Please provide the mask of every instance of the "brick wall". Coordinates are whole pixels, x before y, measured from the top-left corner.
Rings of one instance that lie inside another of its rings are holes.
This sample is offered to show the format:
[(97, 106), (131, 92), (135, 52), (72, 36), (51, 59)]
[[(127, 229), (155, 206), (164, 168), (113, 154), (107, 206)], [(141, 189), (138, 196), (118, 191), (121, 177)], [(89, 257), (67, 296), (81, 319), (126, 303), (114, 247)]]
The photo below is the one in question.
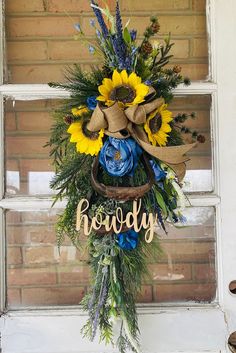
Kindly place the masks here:
[[(90, 277), (86, 251), (76, 251), (67, 239), (62, 247), (60, 257), (55, 243), (54, 224), (58, 210), (53, 210), (49, 212), (36, 211), (28, 212), (18, 212), (12, 211), (7, 213), (8, 267), (7, 277), (8, 287), (8, 306), (13, 307), (43, 305), (78, 304), (84, 294), (88, 291)], [(149, 263), (151, 277), (144, 280), (139, 302), (147, 302), (200, 301), (211, 301), (215, 295), (215, 249), (214, 226), (214, 211), (210, 208), (196, 208), (188, 211), (190, 226), (180, 230), (170, 227), (168, 236), (163, 237), (161, 241), (163, 252), (156, 263)], [(199, 217), (203, 222), (199, 225)], [(86, 239), (82, 238), (82, 245)]]
[[(49, 131), (52, 121), (51, 113), (54, 107), (58, 106), (59, 102), (47, 100), (35, 101), (17, 101), (13, 103), (10, 99), (5, 102), (5, 119), (6, 143), (7, 193), (12, 195), (17, 194), (49, 194), (49, 181), (51, 177), (49, 173), (53, 171), (49, 157), (49, 149), (43, 147), (49, 138)], [(182, 112), (190, 113), (195, 110), (198, 119), (188, 121), (188, 127), (195, 129), (202, 133), (206, 136), (206, 144), (201, 144), (190, 153), (191, 159), (187, 166), (188, 170), (211, 170), (210, 122), (210, 110), (211, 102), (209, 96), (187, 96), (183, 97), (176, 97), (170, 108), (175, 115)]]
[[(99, 63), (96, 58), (89, 54), (87, 47), (72, 39), (76, 33), (72, 24), (80, 23), (89, 40), (94, 40), (93, 31), (89, 24), (89, 19), (93, 17), (87, 0), (6, 0), (7, 71), (9, 76), (4, 79), (10, 83), (44, 83), (63, 80), (62, 70), (66, 66), (79, 61), (86, 70), (91, 63)], [(89, 271), (86, 252), (76, 251), (67, 240), (61, 249), (60, 257), (55, 242), (54, 226), (57, 211), (43, 212), (33, 212), (7, 212), (6, 218), (7, 222), (8, 266), (7, 278), (8, 288), (8, 303), (10, 307), (41, 305), (77, 304), (89, 288)], [(139, 302), (210, 301), (214, 299), (216, 290), (214, 218), (212, 210), (198, 208), (193, 211), (195, 222), (189, 227), (178, 230), (170, 227), (168, 236), (161, 241), (164, 252), (155, 264), (150, 262), (151, 278), (144, 280)], [(13, 195), (20, 194), (49, 193), (48, 183), (52, 167), (48, 156), (49, 150), (43, 147), (49, 136), (49, 128), (51, 124), (51, 111), (58, 102), (52, 101), (14, 102), (7, 100), (5, 106), (7, 193)], [(121, 0), (121, 5), (125, 19), (131, 18), (131, 26), (139, 29), (140, 38), (151, 14), (158, 14), (161, 26), (161, 35), (172, 31), (172, 37), (176, 44), (173, 49), (174, 59), (171, 64), (181, 64), (184, 73), (194, 80), (206, 79), (208, 71), (205, 7), (205, 0), (148, 0), (144, 1)], [(170, 108), (175, 113), (197, 111), (198, 120), (189, 122), (190, 126), (205, 134), (207, 142), (191, 152), (191, 160), (188, 164), (188, 170), (211, 169), (210, 124), (210, 98), (206, 96), (178, 97)], [(48, 182), (39, 182), (44, 176)], [(109, 2), (114, 5), (114, 1)]]
[[(65, 66), (79, 61), (85, 68), (89, 68), (90, 63), (100, 63), (95, 57), (90, 55), (87, 48), (80, 42), (76, 41), (72, 38), (76, 33), (73, 24), (80, 22), (88, 40), (93, 40), (94, 31), (89, 24), (89, 19), (93, 16), (87, 0), (6, 0), (6, 26), (8, 69), (8, 82), (19, 83), (46, 83), (52, 80), (57, 81), (63, 80), (63, 70)], [(172, 64), (177, 63), (182, 66), (184, 74), (189, 75), (191, 79), (196, 80), (206, 79), (208, 72), (207, 43), (205, 9), (205, 0), (148, 0), (144, 2), (131, 0), (121, 0), (121, 6), (125, 20), (131, 19), (130, 26), (137, 28), (141, 37), (151, 14), (158, 14), (161, 26), (160, 35), (164, 35), (171, 31), (172, 37), (176, 44), (173, 49), (174, 58)], [(109, 1), (114, 7), (114, 0)]]

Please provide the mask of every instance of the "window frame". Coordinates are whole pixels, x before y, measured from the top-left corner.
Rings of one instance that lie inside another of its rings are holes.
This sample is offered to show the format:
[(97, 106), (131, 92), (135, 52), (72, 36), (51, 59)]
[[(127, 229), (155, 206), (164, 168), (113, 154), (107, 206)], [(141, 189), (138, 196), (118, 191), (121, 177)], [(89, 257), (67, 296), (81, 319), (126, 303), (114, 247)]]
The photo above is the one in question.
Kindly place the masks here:
[[(218, 30), (225, 27), (228, 32), (232, 29), (232, 23), (221, 18), (221, 14), (233, 21), (233, 11), (236, 7), (234, 0), (230, 0), (226, 10), (224, 0), (207, 0), (206, 12), (207, 20), (209, 51), (209, 79), (203, 82), (193, 82), (190, 87), (179, 86), (175, 91), (174, 95), (199, 95), (208, 94), (212, 97), (211, 120), (211, 136), (214, 142), (212, 146), (213, 180), (214, 190), (210, 193), (188, 195), (192, 206), (214, 206), (216, 211), (216, 248), (218, 283), (217, 293), (217, 302), (201, 305), (185, 304), (140, 304), (137, 309), (141, 319), (141, 331), (143, 330), (144, 341), (154, 341), (149, 330), (152, 326), (156, 328), (155, 341), (168, 342), (165, 346), (158, 347), (158, 351), (188, 351), (190, 347), (197, 352), (208, 350), (212, 352), (227, 351), (225, 341), (231, 330), (236, 329), (236, 316), (233, 310), (236, 298), (229, 294), (228, 285), (228, 280), (235, 276), (234, 270), (227, 275), (226, 270), (229, 265), (236, 265), (232, 250), (233, 237), (231, 233), (225, 241), (222, 236), (230, 227), (222, 228), (231, 220), (225, 214), (227, 209), (226, 201), (222, 204), (221, 198), (225, 188), (222, 181), (224, 174), (221, 169), (224, 164), (224, 157), (221, 147), (227, 144), (227, 139), (219, 134), (222, 123), (219, 119), (219, 115), (223, 113), (223, 101), (226, 97), (223, 80), (217, 77), (220, 71), (216, 58), (220, 56), (219, 63), (224, 62), (219, 52), (223, 45), (223, 34)], [(60, 336), (54, 346), (52, 342), (42, 351), (47, 353), (72, 351), (78, 339), (78, 335), (73, 330), (73, 325), (80, 325), (85, 316), (80, 307), (72, 306), (49, 307), (5, 312), (6, 284), (6, 252), (4, 214), (5, 210), (17, 210), (46, 209), (50, 208), (52, 199), (48, 197), (28, 197), (4, 198), (4, 158), (0, 159), (0, 225), (1, 229), (0, 242), (0, 310), (3, 314), (0, 318), (0, 328), (3, 327), (3, 348), (10, 352), (12, 347), (8, 335), (14, 331), (13, 325), (19, 325), (20, 329), (16, 334), (16, 341), (21, 342), (21, 336), (26, 328), (32, 329), (33, 337), (37, 337), (35, 330), (39, 318), (43, 318), (58, 329), (62, 329), (65, 321), (71, 329), (72, 337), (68, 347)], [(64, 98), (69, 95), (64, 91), (51, 88), (43, 84), (3, 84), (4, 58), (4, 39), (0, 44), (0, 103), (0, 154), (4, 155), (3, 103), (5, 98), (24, 100)], [(82, 352), (95, 352), (94, 346), (79, 340)], [(201, 329), (200, 337), (194, 334), (200, 325), (204, 326), (213, 322), (215, 326), (206, 328), (204, 333)], [(171, 340), (167, 328), (174, 321), (179, 320), (181, 328), (175, 325), (170, 329), (174, 340)], [(183, 339), (176, 339), (180, 333), (180, 328), (182, 333), (189, 332), (187, 341), (192, 345), (186, 344)], [(50, 342), (50, 331), (47, 335), (40, 326), (40, 339), (44, 338)], [(0, 3), (0, 23), (4, 23), (3, 9), (4, 10), (3, 0)], [(65, 207), (65, 201), (57, 203), (57, 208)], [(22, 347), (27, 347), (22, 344), (15, 352), (19, 353), (24, 351)], [(0, 38), (4, 38), (4, 25), (0, 30)], [(35, 348), (31, 348), (31, 352), (40, 352)], [(150, 320), (150, 325), (144, 325), (147, 319)], [(229, 75), (230, 87), (234, 87)], [(192, 333), (187, 331), (190, 323)], [(236, 206), (236, 202), (231, 200), (231, 204)], [(232, 54), (236, 51), (231, 47)], [(234, 225), (232, 219), (230, 224)]]

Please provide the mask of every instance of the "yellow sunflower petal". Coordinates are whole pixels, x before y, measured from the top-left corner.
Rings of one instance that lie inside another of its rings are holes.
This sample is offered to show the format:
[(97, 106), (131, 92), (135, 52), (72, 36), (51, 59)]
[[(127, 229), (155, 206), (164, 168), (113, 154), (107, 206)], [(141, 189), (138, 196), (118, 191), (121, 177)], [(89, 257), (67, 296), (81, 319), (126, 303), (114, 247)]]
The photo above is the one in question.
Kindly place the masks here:
[(110, 92), (106, 86), (104, 85), (100, 85), (98, 88), (99, 93), (107, 100), (109, 98), (109, 94)]
[(104, 86), (110, 91), (114, 88), (112, 80), (108, 78), (104, 78), (102, 83), (103, 83)]
[(142, 103), (144, 100), (144, 96), (136, 96), (132, 103), (129, 104), (132, 105), (133, 105)]
[(122, 79), (120, 73), (116, 70), (114, 70), (112, 77), (113, 85), (114, 87), (122, 85)]
[(165, 136), (164, 138), (157, 133), (155, 136), (155, 139), (158, 144), (158, 145), (163, 146), (167, 145), (166, 144), (166, 142), (167, 140)]
[(141, 84), (141, 78), (137, 76), (134, 72), (132, 72), (129, 77), (128, 82), (131, 86), (131, 87), (136, 88), (137, 85), (140, 84)]
[(139, 84), (135, 87), (136, 91), (136, 94), (140, 96), (142, 95), (144, 97), (148, 94), (149, 90), (149, 87), (146, 85), (141, 83)]
[(106, 101), (105, 97), (101, 95), (102, 96), (99, 96), (96, 98), (97, 100), (105, 102)]
[(67, 131), (68, 133), (73, 134), (73, 133), (81, 130), (81, 123), (79, 122), (74, 122), (76, 123), (72, 123), (69, 127)]
[(161, 130), (165, 132), (166, 133), (170, 132), (172, 130), (169, 124), (163, 123), (162, 122)]
[(163, 121), (168, 123), (169, 122), (173, 120), (172, 112), (171, 112), (167, 110), (161, 112), (162, 120)]
[(124, 84), (128, 84), (128, 75), (126, 71), (127, 70), (122, 70), (122, 72), (120, 73), (123, 83)]
[(146, 132), (148, 136), (149, 141), (155, 146), (156, 146), (156, 140), (154, 138), (153, 134), (152, 134), (148, 124), (148, 123), (147, 121), (144, 125), (144, 129)]

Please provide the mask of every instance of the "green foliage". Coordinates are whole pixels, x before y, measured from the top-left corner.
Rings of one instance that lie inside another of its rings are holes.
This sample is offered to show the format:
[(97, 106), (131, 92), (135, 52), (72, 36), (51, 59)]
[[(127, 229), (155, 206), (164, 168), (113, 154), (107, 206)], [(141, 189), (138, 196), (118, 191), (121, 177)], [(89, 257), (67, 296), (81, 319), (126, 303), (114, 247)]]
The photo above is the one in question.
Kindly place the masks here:
[(135, 300), (141, 288), (142, 277), (148, 275), (147, 260), (156, 260), (160, 253), (160, 247), (156, 238), (150, 247), (144, 240), (144, 235), (142, 231), (139, 235), (139, 243), (137, 248), (132, 251), (124, 250), (119, 247), (116, 241), (116, 236), (109, 234), (103, 237), (92, 234), (89, 239), (90, 264), (93, 271), (93, 289), (82, 301), (83, 309), (89, 312), (90, 317), (82, 330), (83, 335), (93, 340), (98, 327), (100, 331), (100, 340), (109, 343), (113, 343), (112, 326), (110, 318), (120, 316), (122, 321), (121, 330), (117, 345), (121, 352), (125, 352), (129, 346), (135, 353), (138, 345), (138, 336), (139, 332), (136, 311)]
[(70, 92), (71, 94), (70, 98), (64, 106), (64, 111), (69, 111), (73, 108), (77, 107), (81, 105), (87, 105), (87, 98), (91, 96), (98, 96), (98, 87), (102, 82), (102, 81), (105, 76), (105, 72), (95, 67), (91, 67), (91, 72), (87, 72), (82, 70), (81, 66), (78, 64), (74, 64), (73, 67), (68, 68), (65, 76), (67, 80), (67, 83), (56, 83), (52, 82), (48, 84), (51, 87), (64, 89)]

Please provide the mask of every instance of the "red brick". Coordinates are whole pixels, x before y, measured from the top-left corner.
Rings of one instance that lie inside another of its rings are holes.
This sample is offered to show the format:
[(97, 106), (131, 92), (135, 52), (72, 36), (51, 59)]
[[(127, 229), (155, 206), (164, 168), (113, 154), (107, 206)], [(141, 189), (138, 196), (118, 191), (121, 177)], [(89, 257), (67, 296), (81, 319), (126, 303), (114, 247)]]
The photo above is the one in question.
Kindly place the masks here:
[(197, 80), (206, 80), (208, 73), (208, 64), (206, 63), (191, 63), (182, 64), (181, 62), (182, 71), (182, 75), (185, 76), (189, 77), (192, 81)]
[(187, 40), (174, 40), (172, 41), (176, 44), (172, 47), (170, 54), (175, 56), (173, 57), (176, 59), (181, 59), (185, 58), (185, 59), (189, 57), (189, 41)]
[(38, 245), (42, 243), (47, 244), (55, 244), (56, 238), (54, 227), (54, 226), (48, 227), (50, 226), (40, 226), (34, 225), (36, 226), (9, 226), (7, 229), (7, 238), (8, 244), (27, 244)]
[(55, 251), (53, 246), (44, 246), (40, 247), (29, 247), (25, 248), (25, 263), (28, 264), (40, 264), (55, 263), (57, 262), (56, 258), (54, 254)]
[(83, 266), (69, 266), (61, 267), (57, 270), (59, 270), (59, 283), (72, 284), (85, 284), (89, 283), (90, 279), (90, 273), (89, 266), (85, 266), (81, 265)]
[(205, 12), (206, 10), (206, 0), (192, 0), (192, 7), (194, 11), (196, 11)]
[(139, 303), (151, 303), (153, 301), (152, 294), (152, 287), (151, 285), (147, 286), (149, 285), (144, 285), (141, 287), (141, 291), (138, 296), (137, 301)]
[(48, 137), (28, 136), (14, 136), (9, 137), (9, 135), (6, 139), (6, 152), (8, 156), (15, 155), (23, 155), (25, 156), (35, 154), (35, 155), (40, 154), (47, 155), (48, 157), (49, 149), (49, 148), (42, 147), (46, 144), (47, 140), (48, 142)]
[(16, 129), (16, 122), (15, 113), (11, 112), (6, 112), (5, 115), (5, 128), (6, 132), (11, 131), (17, 130)]
[(52, 165), (52, 161), (47, 159), (22, 159), (19, 161), (20, 167), (20, 169), (21, 177), (25, 178), (27, 177), (29, 172), (47, 172), (54, 171), (54, 169)]
[(199, 58), (203, 58), (208, 57), (208, 46), (206, 38), (197, 38), (193, 39), (193, 57)]
[(6, 3), (6, 13), (9, 14), (16, 12), (42, 12), (46, 10), (44, 5), (45, 1), (43, 0), (7, 0)]
[[(158, 16), (160, 25), (161, 26), (160, 30), (160, 34), (166, 34), (170, 32), (172, 36), (177, 35), (189, 35), (189, 33), (202, 35), (206, 33), (206, 20), (205, 16), (171, 16), (162, 15)], [(138, 30), (139, 35), (142, 35), (149, 22), (149, 17), (140, 17), (134, 16), (136, 17), (131, 17), (130, 23), (130, 27), (139, 29)], [(129, 18), (124, 18), (124, 24), (128, 19)]]
[(49, 42), (49, 59), (54, 60), (67, 60), (71, 61), (71, 60), (76, 62), (81, 59), (84, 60), (88, 59), (89, 60), (94, 60), (95, 57), (89, 53), (88, 46), (88, 44), (78, 40), (73, 40), (75, 41), (53, 41)]
[(56, 282), (56, 275), (55, 268), (40, 268), (34, 269), (26, 268), (28, 269), (21, 268), (19, 269), (9, 269), (8, 272), (7, 276), (8, 280), (8, 285), (11, 286), (17, 286), (36, 285), (45, 284), (43, 285), (50, 284), (55, 284)]
[[(198, 238), (207, 237), (214, 238), (214, 234), (215, 232), (213, 224), (208, 224), (210, 225), (202, 225), (204, 226), (198, 225), (197, 226), (185, 227), (177, 228), (172, 225), (169, 225), (168, 230), (168, 239), (180, 239), (184, 240), (185, 239), (187, 240), (193, 238)], [(192, 169), (193, 167), (198, 168), (202, 168), (202, 166), (200, 165), (196, 165), (196, 162), (194, 165), (187, 163), (187, 165), (188, 169)], [(193, 164), (194, 162), (196, 160), (193, 160)], [(196, 157), (197, 159), (200, 157)]]
[(77, 33), (73, 25), (78, 22), (78, 17), (71, 17), (67, 16), (63, 17), (49, 17), (51, 16), (43, 17), (12, 17), (8, 18), (7, 25), (7, 36), (11, 38), (26, 37), (61, 37), (72, 36)]
[(6, 214), (6, 223), (7, 225), (19, 223), (21, 220), (21, 213), (16, 211), (7, 211)]
[(207, 156), (192, 156), (190, 161), (187, 162), (187, 169), (191, 170), (192, 169), (212, 169), (212, 164), (211, 157)]
[(64, 82), (65, 78), (63, 73), (65, 69), (65, 64), (57, 65), (59, 64), (48, 65), (43, 65), (9, 65), (9, 83), (47, 83), (53, 81), (60, 82)]
[(149, 265), (149, 267), (150, 273), (152, 277), (152, 281), (182, 281), (191, 280), (192, 276), (191, 269), (191, 265), (189, 264), (176, 264), (172, 265), (162, 264), (151, 264), (153, 265)]
[(60, 264), (65, 264), (77, 262), (79, 256), (81, 256), (79, 253), (81, 252), (78, 250), (72, 245), (64, 246), (63, 244), (60, 249), (60, 254), (58, 251), (57, 256), (58, 261), (60, 261)]
[(216, 271), (214, 262), (210, 264), (194, 264), (194, 277), (196, 280), (213, 281), (215, 280), (216, 276), (215, 270)]
[(14, 289), (8, 288), (7, 291), (7, 303), (10, 308), (13, 307), (17, 307), (21, 305), (21, 296), (20, 289)]
[(190, 242), (184, 241), (178, 242), (172, 242), (164, 241), (166, 242), (161, 242), (161, 246), (164, 253), (162, 259), (167, 259), (168, 256), (172, 261), (188, 262), (199, 261), (197, 262), (208, 261), (213, 257), (215, 250), (215, 246), (214, 242)]
[(18, 160), (14, 159), (7, 159), (6, 162), (6, 170), (9, 171), (19, 171), (19, 169)]
[(84, 0), (59, 0), (61, 1), (55, 0), (49, 0), (48, 3), (48, 7), (50, 12), (59, 12), (63, 13), (68, 12), (77, 12), (75, 13), (81, 12), (85, 12), (92, 11), (90, 4), (90, 1)]
[(29, 306), (32, 305), (78, 305), (82, 299), (85, 293), (85, 287), (51, 287), (49, 288), (26, 288), (22, 290), (22, 303)]
[(203, 301), (210, 302), (214, 300), (215, 296), (216, 288), (215, 284), (161, 284), (154, 287), (154, 302), (174, 302), (178, 301), (182, 302), (189, 301), (197, 301), (195, 302)]
[(42, 41), (21, 42), (9, 42), (8, 40), (7, 45), (7, 54), (8, 60), (9, 62), (14, 61), (33, 61), (46, 60), (47, 58), (47, 43)]
[(43, 226), (43, 222), (45, 226), (46, 225), (52, 223), (50, 222), (55, 222), (60, 211), (54, 208), (48, 211), (36, 211), (28, 212), (26, 211), (21, 213), (21, 217), (22, 223), (26, 223), (36, 224), (36, 226), (39, 221)]
[(145, 3), (144, 3), (140, 1), (127, 0), (123, 2), (122, 10), (127, 11), (131, 13), (137, 11), (150, 11), (153, 13), (159, 13), (159, 11), (170, 11), (185, 10), (189, 8), (189, 1), (187, 0), (177, 0), (179, 1), (173, 0), (146, 0)]
[(37, 132), (40, 131), (44, 131), (48, 132), (49, 131), (52, 124), (52, 118), (48, 112), (18, 112), (17, 115), (18, 125), (18, 129), (20, 130), (29, 131), (33, 131)]
[(20, 247), (9, 247), (7, 251), (7, 260), (9, 265), (17, 265), (22, 264), (22, 251)]

